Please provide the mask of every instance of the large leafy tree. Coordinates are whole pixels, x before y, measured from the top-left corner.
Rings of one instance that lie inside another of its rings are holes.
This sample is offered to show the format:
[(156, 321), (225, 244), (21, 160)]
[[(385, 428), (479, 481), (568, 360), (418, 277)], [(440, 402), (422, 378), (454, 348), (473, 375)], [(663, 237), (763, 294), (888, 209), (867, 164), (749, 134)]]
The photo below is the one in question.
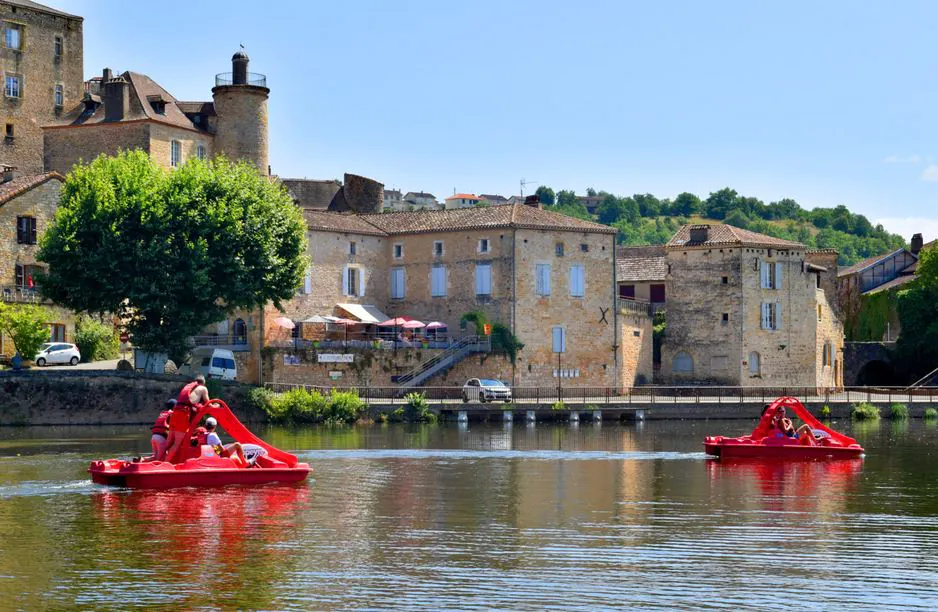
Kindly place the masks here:
[(917, 268), (917, 277), (910, 288), (898, 293), (898, 311), (901, 329), (897, 344), (897, 350), (900, 363), (915, 380), (938, 367), (938, 248), (930, 248), (921, 252)]
[(179, 354), (187, 338), (238, 309), (252, 309), (272, 301), (276, 306), (293, 295), (302, 278), (306, 262), (305, 223), (281, 185), (262, 176), (249, 163), (234, 164), (222, 158), (209, 163), (193, 160), (169, 173), (157, 167), (145, 153), (136, 150), (111, 157), (101, 156), (89, 164), (77, 165), (66, 178), (54, 222), (42, 238), (39, 259), (49, 264), (48, 272), (40, 281), (45, 296), (78, 312), (119, 314), (124, 320), (136, 346), (144, 350)]
[(539, 202), (546, 205), (555, 205), (555, 194), (552, 188), (543, 185), (538, 187), (535, 193), (539, 198)]

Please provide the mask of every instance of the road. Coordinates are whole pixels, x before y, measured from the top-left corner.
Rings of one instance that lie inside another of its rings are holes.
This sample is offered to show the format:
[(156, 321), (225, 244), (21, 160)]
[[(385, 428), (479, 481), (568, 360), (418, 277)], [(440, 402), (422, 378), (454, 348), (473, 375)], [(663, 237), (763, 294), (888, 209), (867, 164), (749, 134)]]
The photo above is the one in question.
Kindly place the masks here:
[(63, 365), (51, 365), (38, 369), (47, 370), (116, 370), (118, 359), (110, 360), (98, 361), (87, 363), (83, 362), (78, 364), (77, 366)]

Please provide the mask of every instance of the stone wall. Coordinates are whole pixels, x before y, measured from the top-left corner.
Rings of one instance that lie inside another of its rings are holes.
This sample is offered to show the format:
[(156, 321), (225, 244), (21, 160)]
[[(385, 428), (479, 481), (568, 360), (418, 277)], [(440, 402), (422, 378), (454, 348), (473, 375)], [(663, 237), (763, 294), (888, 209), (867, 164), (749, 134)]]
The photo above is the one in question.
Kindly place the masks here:
[[(575, 376), (562, 380), (565, 387), (616, 386), (615, 319), (613, 294), (615, 290), (613, 255), (614, 234), (567, 232), (548, 232), (518, 229), (515, 238), (515, 301), (513, 313), (515, 333), (525, 346), (518, 356), (515, 385), (524, 386), (552, 386), (557, 384), (556, 370), (572, 372)], [(551, 295), (547, 297), (536, 295), (536, 264), (551, 264)], [(585, 273), (585, 297), (570, 296), (570, 268), (574, 265), (583, 265)], [(559, 356), (552, 351), (552, 330), (555, 326), (563, 328), (566, 334), (566, 353)], [(563, 243), (563, 256), (557, 255), (558, 243)]]
[(166, 169), (171, 169), (171, 143), (174, 139), (180, 143), (182, 156), (180, 162), (180, 166), (191, 158), (196, 158), (198, 145), (202, 144), (205, 148), (206, 159), (210, 159), (213, 155), (213, 136), (209, 134), (174, 126), (152, 122), (149, 126), (149, 152), (153, 160), (160, 166)]
[(469, 378), (494, 378), (510, 384), (513, 379), (514, 369), (508, 357), (502, 355), (482, 354), (468, 357), (446, 372), (433, 377), (423, 384), (428, 387), (462, 387)]
[(346, 173), (344, 177), (343, 192), (344, 200), (348, 210), (359, 214), (378, 213), (382, 212), (384, 200), (384, 185), (378, 181), (357, 175)]
[[(149, 429), (167, 399), (176, 397), (184, 382), (181, 376), (144, 376), (118, 372), (72, 371), (41, 371), (31, 370), (20, 374), (5, 371), (0, 378), (0, 425), (140, 424), (142, 437), (149, 438)], [(254, 412), (247, 400), (250, 388), (236, 383), (219, 383), (221, 390), (218, 394), (242, 421), (253, 422), (263, 420), (264, 415)]]
[[(46, 127), (43, 134), (45, 146), (44, 153), (45, 169), (63, 174), (68, 173), (74, 165), (81, 161), (90, 162), (100, 154), (115, 155), (120, 151), (138, 149), (149, 152), (150, 132), (150, 123), (144, 120), (78, 126)], [(168, 167), (168, 156), (164, 158)]]
[(653, 322), (651, 317), (628, 313), (620, 312), (618, 316), (619, 336), (619, 388), (627, 388), (640, 384), (649, 384), (653, 382)]
[(268, 136), (268, 91), (266, 88), (246, 85), (232, 85), (212, 88), (216, 116), (215, 153), (224, 155), (233, 160), (246, 160), (256, 165), (263, 175), (267, 175), (269, 171)]
[[(424, 361), (440, 353), (440, 349), (420, 349), (382, 350), (348, 350), (354, 357), (353, 363), (317, 363), (317, 350), (267, 349), (264, 354), (266, 382), (309, 385), (331, 387), (398, 387), (391, 380), (392, 376), (408, 372)], [(290, 358), (299, 358), (299, 365), (287, 365), (285, 357)], [(342, 353), (342, 350), (321, 349), (320, 353)], [(340, 373), (334, 378), (329, 373)]]
[[(3, 3), (0, 7), (0, 20), (22, 26), (22, 47), (19, 51), (0, 45), (0, 64), (3, 72), (22, 76), (20, 98), (0, 97), (4, 113), (3, 123), (13, 125), (14, 138), (5, 138), (0, 145), (2, 163), (17, 167), (21, 173), (34, 174), (43, 172), (43, 139), (42, 126), (56, 121), (64, 112), (78, 104), (83, 94), (83, 26), (81, 18), (70, 18)], [(63, 85), (63, 105), (57, 108), (54, 103), (55, 84)], [(63, 40), (63, 54), (57, 58), (54, 53), (55, 36), (61, 36)]]

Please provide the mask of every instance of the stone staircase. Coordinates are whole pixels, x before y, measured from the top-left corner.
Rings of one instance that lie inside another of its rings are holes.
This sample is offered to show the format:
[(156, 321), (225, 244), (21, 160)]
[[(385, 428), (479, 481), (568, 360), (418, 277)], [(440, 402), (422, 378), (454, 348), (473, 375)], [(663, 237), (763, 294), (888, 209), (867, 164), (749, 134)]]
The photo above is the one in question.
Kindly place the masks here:
[(392, 377), (392, 381), (404, 388), (418, 387), (433, 376), (443, 373), (471, 355), (491, 352), (491, 342), (478, 336), (467, 336), (460, 339), (441, 353), (423, 362), (407, 373)]

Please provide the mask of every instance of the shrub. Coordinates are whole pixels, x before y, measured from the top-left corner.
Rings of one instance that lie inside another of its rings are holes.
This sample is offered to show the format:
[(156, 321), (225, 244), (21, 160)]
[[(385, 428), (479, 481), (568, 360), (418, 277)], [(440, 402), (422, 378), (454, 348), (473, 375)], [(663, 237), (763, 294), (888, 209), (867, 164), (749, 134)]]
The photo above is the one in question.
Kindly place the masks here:
[(828, 405), (825, 405), (820, 409), (819, 414), (820, 417), (825, 419), (829, 419), (831, 415), (831, 411)]
[(865, 420), (879, 420), (881, 417), (880, 410), (874, 405), (866, 403), (862, 403), (853, 407), (850, 414), (851, 419), (860, 421)]
[(333, 390), (326, 396), (316, 390), (309, 390), (305, 388), (295, 388), (279, 394), (274, 393), (267, 389), (258, 388), (251, 391), (249, 395), (250, 403), (267, 414), (269, 420), (274, 423), (311, 424), (315, 423), (344, 424), (354, 423), (360, 418), (366, 405), (354, 391), (341, 392)]
[(436, 422), (437, 418), (436, 414), (431, 411), (425, 396), (423, 393), (413, 392), (405, 396), (407, 404), (403, 414), (404, 419), (409, 422), (432, 423)]
[(909, 409), (906, 404), (895, 403), (890, 406), (890, 419), (897, 420), (904, 420), (909, 418)]
[(273, 402), (275, 395), (273, 391), (265, 387), (255, 387), (248, 393), (248, 403), (252, 408), (266, 412), (268, 412)]
[(87, 362), (97, 361), (117, 358), (119, 354), (119, 338), (112, 325), (105, 324), (87, 316), (79, 316), (76, 322), (75, 331), (75, 342), (82, 356), (82, 361)]
[(565, 410), (566, 408), (565, 403), (561, 400), (559, 400), (552, 405), (552, 410)]
[(364, 401), (360, 399), (356, 391), (347, 391), (343, 392), (332, 390), (329, 395), (325, 400), (323, 421), (333, 424), (350, 424), (356, 422), (361, 416), (365, 409), (366, 405)]
[(923, 418), (927, 420), (938, 419), (938, 409), (931, 407), (926, 407), (924, 410)]
[(33, 304), (13, 305), (0, 304), (0, 330), (12, 339), (14, 347), (23, 359), (33, 360), (42, 344), (49, 341), (50, 331), (47, 322), (51, 318), (45, 308)]

